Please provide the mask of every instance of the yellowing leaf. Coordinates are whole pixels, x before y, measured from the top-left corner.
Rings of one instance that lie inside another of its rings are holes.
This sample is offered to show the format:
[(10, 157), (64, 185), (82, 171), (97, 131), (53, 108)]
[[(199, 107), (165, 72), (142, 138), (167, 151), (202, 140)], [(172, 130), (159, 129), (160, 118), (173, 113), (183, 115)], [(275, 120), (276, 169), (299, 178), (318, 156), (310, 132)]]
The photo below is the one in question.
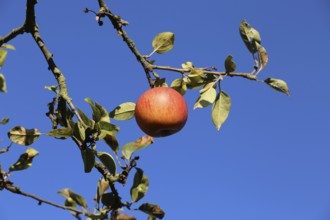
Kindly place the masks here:
[(7, 55), (8, 52), (5, 50), (1, 50), (0, 48), (0, 70), (3, 65), (6, 59)]
[(203, 92), (200, 96), (195, 103), (194, 108), (194, 109), (199, 108), (203, 108), (208, 106), (214, 102), (216, 98), (216, 89), (212, 87), (210, 87), (210, 88)]
[(30, 145), (36, 141), (41, 134), (36, 128), (34, 129), (27, 129), (21, 126), (17, 126), (13, 128), (8, 132), (8, 138), (9, 136), (10, 140), (17, 144), (26, 146)]
[(123, 146), (122, 151), (122, 155), (123, 155), (125, 159), (130, 159), (133, 153), (138, 150), (142, 149), (153, 143), (154, 141), (153, 137), (149, 136), (141, 136), (137, 141), (128, 143)]
[(174, 47), (174, 42), (175, 36), (174, 38), (174, 33), (170, 32), (162, 32), (155, 36), (152, 42), (152, 46), (155, 52), (162, 54), (167, 52), (170, 50)]
[(128, 120), (133, 118), (134, 117), (135, 109), (135, 103), (131, 102), (125, 102), (127, 103), (123, 103), (118, 106), (113, 110), (109, 114), (111, 118), (113, 118), (117, 120)]
[(143, 212), (153, 217), (161, 219), (165, 216), (165, 212), (157, 205), (149, 203), (143, 203), (138, 209)]
[(17, 162), (10, 167), (9, 170), (11, 171), (15, 171), (24, 170), (32, 166), (32, 162), (33, 158), (39, 154), (36, 150), (32, 148), (28, 148), (24, 154), (21, 154)]
[(49, 136), (60, 138), (68, 138), (72, 136), (73, 132), (72, 128), (68, 128), (70, 127), (66, 128), (60, 128), (52, 130), (46, 134)]
[(189, 61), (186, 62), (181, 65), (183, 69), (193, 69), (194, 67), (193, 63)]
[(288, 86), (286, 82), (280, 79), (271, 78), (267, 78), (264, 82), (274, 89), (283, 93), (288, 94), (286, 95), (290, 96), (290, 92)]
[(185, 82), (182, 78), (178, 78), (180, 79), (176, 79), (172, 82), (170, 87), (177, 91), (182, 95), (184, 95), (186, 93), (187, 87), (186, 83)]
[(263, 46), (259, 45), (258, 48), (259, 65), (259, 68), (257, 73), (258, 73), (264, 69), (268, 62), (268, 55), (265, 48)]
[(231, 106), (231, 100), (229, 96), (223, 91), (221, 91), (217, 96), (215, 101), (213, 105), (212, 112), (212, 120), (217, 130), (221, 130), (220, 129), (222, 125), (226, 120), (229, 114)]
[(5, 78), (3, 74), (0, 74), (0, 92), (7, 92), (7, 90)]

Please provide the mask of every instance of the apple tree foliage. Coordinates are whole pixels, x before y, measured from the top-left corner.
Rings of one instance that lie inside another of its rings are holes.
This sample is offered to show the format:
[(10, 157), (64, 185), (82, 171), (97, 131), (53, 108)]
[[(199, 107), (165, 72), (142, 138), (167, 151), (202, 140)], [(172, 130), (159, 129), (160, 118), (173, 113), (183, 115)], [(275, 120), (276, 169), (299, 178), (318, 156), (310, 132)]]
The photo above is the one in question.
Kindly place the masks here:
[[(134, 118), (135, 103), (131, 102), (122, 103), (109, 112), (100, 104), (89, 98), (84, 99), (92, 110), (92, 116), (88, 115), (74, 105), (68, 93), (64, 75), (56, 64), (48, 48), (43, 42), (35, 16), (36, 0), (26, 0), (26, 18), (23, 24), (0, 39), (0, 70), (5, 62), (9, 51), (16, 49), (8, 42), (22, 34), (29, 34), (36, 43), (46, 60), (53, 75), (57, 81), (56, 85), (44, 87), (54, 93), (54, 97), (48, 104), (47, 116), (50, 120), (52, 125), (49, 131), (41, 132), (36, 128), (26, 128), (22, 126), (16, 126), (8, 130), (8, 137), (11, 141), (10, 145), (0, 149), (0, 154), (7, 153), (14, 144), (26, 146), (32, 145), (42, 135), (58, 139), (72, 139), (80, 151), (84, 166), (84, 172), (88, 173), (95, 169), (100, 173), (100, 179), (96, 182), (97, 188), (95, 197), (96, 209), (92, 212), (87, 212), (87, 201), (82, 196), (68, 188), (59, 190), (58, 193), (63, 196), (63, 205), (56, 204), (20, 190), (10, 179), (11, 175), (31, 167), (34, 159), (40, 154), (36, 149), (29, 147), (24, 153), (19, 156), (16, 162), (7, 168), (0, 166), (0, 190), (5, 190), (60, 208), (68, 210), (79, 220), (83, 215), (89, 219), (113, 219), (130, 220), (136, 218), (124, 213), (125, 209), (145, 212), (149, 220), (163, 218), (166, 214), (158, 205), (147, 202), (140, 203), (149, 188), (149, 178), (137, 164), (139, 156), (135, 156), (137, 151), (146, 147), (154, 142), (153, 137), (147, 136), (141, 137), (120, 147), (116, 135), (120, 128), (112, 123), (110, 119), (119, 120), (128, 120)], [(189, 90), (198, 89), (199, 93), (193, 109), (210, 107), (211, 117), (216, 129), (219, 130), (228, 117), (231, 107), (231, 98), (220, 86), (222, 81), (230, 77), (240, 77), (250, 80), (263, 83), (280, 92), (290, 95), (286, 82), (280, 79), (270, 78), (262, 80), (258, 78), (261, 71), (266, 67), (268, 60), (268, 55), (265, 48), (262, 44), (260, 33), (244, 19), (239, 25), (239, 33), (246, 47), (252, 55), (254, 63), (252, 71), (245, 73), (236, 71), (236, 64), (231, 55), (227, 56), (222, 67), (223, 71), (219, 71), (215, 68), (198, 68), (190, 61), (184, 62), (180, 68), (156, 65), (154, 61), (150, 59), (154, 53), (163, 54), (174, 48), (175, 36), (173, 32), (163, 32), (156, 35), (151, 43), (153, 49), (149, 55), (142, 55), (126, 32), (125, 27), (129, 23), (110, 11), (104, 0), (98, 0), (99, 8), (97, 13), (86, 8), (84, 12), (94, 14), (99, 25), (103, 26), (103, 19), (109, 19), (115, 29), (142, 66), (150, 87), (169, 86), (183, 95)], [(156, 70), (172, 71), (179, 73), (180, 77), (168, 84), (166, 79), (157, 74)], [(124, 200), (117, 189), (117, 184), (130, 185), (130, 199)], [(0, 72), (0, 92), (4, 93), (7, 91), (5, 75)], [(109, 146), (109, 152), (102, 152), (97, 150), (97, 144), (101, 140)], [(10, 120), (5, 117), (0, 120), (0, 125), (6, 125)], [(133, 183), (127, 183), (127, 175), (134, 175)]]

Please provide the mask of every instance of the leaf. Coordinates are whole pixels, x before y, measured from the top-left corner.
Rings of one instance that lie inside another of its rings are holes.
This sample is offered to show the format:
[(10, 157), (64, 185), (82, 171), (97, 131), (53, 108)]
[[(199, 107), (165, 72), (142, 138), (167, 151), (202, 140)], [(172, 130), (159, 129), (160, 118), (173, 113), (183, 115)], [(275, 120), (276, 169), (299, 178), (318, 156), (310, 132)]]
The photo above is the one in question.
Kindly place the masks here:
[(288, 94), (286, 95), (290, 96), (290, 92), (288, 86), (286, 82), (280, 79), (271, 78), (267, 78), (264, 82), (274, 89), (283, 93)]
[(125, 102), (127, 103), (123, 103), (118, 106), (113, 110), (109, 114), (111, 118), (113, 118), (117, 120), (128, 120), (133, 118), (134, 117), (135, 109), (135, 103), (131, 102)]
[(70, 198), (75, 202), (76, 202), (76, 204), (84, 208), (85, 209), (87, 209), (87, 203), (84, 197), (74, 192), (70, 189), (68, 188), (64, 188), (66, 189), (59, 190), (58, 193), (59, 194), (63, 196), (67, 199)]
[(119, 214), (119, 216), (118, 214), (114, 220), (135, 220), (137, 219), (133, 216), (125, 214)]
[(71, 137), (73, 135), (73, 131), (72, 128), (68, 127), (69, 128), (60, 128), (52, 130), (46, 134), (49, 136), (50, 136), (58, 138), (66, 138), (64, 139)]
[(77, 108), (78, 113), (82, 120), (86, 125), (91, 125), (91, 121), (88, 117), (81, 109)]
[(249, 51), (253, 54), (257, 52), (257, 47), (256, 43), (262, 44), (261, 43), (261, 38), (259, 32), (248, 24), (246, 20), (242, 20), (244, 21), (241, 21), (239, 30), (240, 32), (241, 37), (243, 41), (247, 47)]
[(110, 122), (110, 118), (108, 113), (106, 109), (102, 106), (95, 102), (95, 103), (89, 98), (85, 98), (85, 101), (91, 106), (92, 110), (92, 117), (95, 122), (103, 121), (106, 122)]
[(156, 80), (154, 82), (154, 86), (157, 87), (168, 87), (167, 82), (166, 84), (166, 79), (164, 78), (156, 78)]
[(186, 62), (181, 65), (183, 69), (193, 69), (194, 67), (193, 63), (189, 61)]
[(14, 171), (24, 170), (32, 166), (32, 164), (33, 158), (39, 154), (38, 151), (32, 148), (28, 148), (23, 155), (22, 153), (16, 163), (12, 165), (9, 169), (11, 172)]
[(110, 207), (116, 204), (116, 197), (114, 193), (110, 192), (111, 193), (104, 193), (101, 198), (101, 201), (104, 206)]
[(108, 189), (109, 188), (109, 184), (108, 181), (107, 181), (103, 178), (102, 178), (98, 181), (97, 188), (97, 192), (95, 198), (96, 202), (99, 203), (101, 199), (104, 194)]
[(115, 152), (113, 153), (117, 154), (119, 149), (119, 144), (117, 139), (115, 135), (113, 134), (107, 134), (104, 138), (104, 140), (109, 147), (110, 145), (110, 148)]
[(73, 133), (72, 135), (79, 140), (79, 141), (84, 142), (86, 137), (86, 130), (84, 126), (83, 126), (81, 122), (77, 122), (76, 124), (75, 122), (73, 129)]
[(199, 108), (203, 108), (208, 106), (214, 102), (216, 98), (217, 94), (216, 93), (216, 89), (212, 87), (209, 88), (209, 89), (203, 92), (197, 100), (194, 105), (194, 109)]
[(231, 106), (231, 100), (229, 96), (223, 91), (221, 91), (217, 96), (212, 108), (212, 120), (218, 131), (219, 131), (222, 125), (226, 120), (229, 114)]
[(1, 69), (6, 59), (7, 55), (8, 52), (5, 50), (1, 50), (0, 48), (0, 69)]
[(268, 55), (265, 48), (260, 45), (258, 47), (259, 66), (259, 68), (257, 73), (258, 73), (264, 69), (268, 62)]
[(236, 69), (236, 64), (233, 60), (233, 57), (230, 55), (228, 55), (225, 61), (224, 66), (225, 64), (226, 73), (234, 72)]
[(57, 95), (58, 91), (58, 88), (57, 90), (58, 86), (57, 85), (54, 85), (50, 86), (45, 86), (44, 88), (50, 91), (52, 91), (56, 93)]
[(30, 145), (36, 141), (41, 134), (36, 128), (32, 129), (27, 129), (21, 126), (17, 126), (13, 128), (8, 132), (8, 138), (9, 136), (10, 140), (17, 144), (26, 146)]
[(152, 46), (155, 52), (162, 54), (167, 52), (173, 48), (174, 46), (174, 40), (175, 38), (174, 33), (170, 32), (164, 32), (157, 34), (154, 38), (152, 42)]
[(97, 152), (97, 156), (101, 161), (103, 164), (112, 175), (116, 175), (116, 164), (114, 159), (109, 153), (105, 152)]
[(153, 137), (149, 136), (141, 136), (137, 141), (128, 143), (123, 146), (122, 149), (122, 155), (123, 155), (125, 159), (129, 160), (134, 152), (138, 150), (140, 150), (146, 147), (154, 142), (154, 141)]
[(177, 78), (179, 79), (176, 79), (172, 82), (170, 87), (177, 91), (182, 95), (184, 95), (186, 93), (187, 87), (186, 83), (185, 82), (182, 78)]
[(4, 75), (0, 73), (0, 92), (7, 92), (6, 82), (5, 79)]
[[(67, 207), (69, 207), (75, 209), (76, 209), (77, 204), (71, 197), (67, 197), (69, 198), (66, 198), (64, 205)], [(70, 211), (72, 215), (76, 215), (76, 212), (72, 211)]]
[(151, 216), (149, 215), (147, 219), (148, 220), (155, 220), (157, 219), (153, 216)]
[(137, 202), (144, 197), (144, 196), (148, 190), (149, 184), (148, 177), (144, 175), (144, 173), (142, 169), (138, 168), (136, 168), (136, 172), (134, 176), (134, 180), (133, 185), (130, 191), (132, 202)]
[(149, 203), (143, 203), (138, 209), (143, 212), (153, 217), (161, 219), (165, 216), (165, 212), (157, 205)]
[(9, 122), (9, 118), (7, 116), (6, 118), (2, 118), (0, 121), (0, 124), (3, 125), (7, 124)]
[(15, 50), (15, 47), (12, 45), (8, 44), (4, 44), (0, 46), (2, 47), (0, 48), (10, 49), (11, 50)]
[(94, 150), (87, 148), (83, 150), (81, 150), (81, 153), (84, 164), (84, 172), (87, 173), (91, 172), (91, 171), (93, 168), (95, 164), (95, 159)]

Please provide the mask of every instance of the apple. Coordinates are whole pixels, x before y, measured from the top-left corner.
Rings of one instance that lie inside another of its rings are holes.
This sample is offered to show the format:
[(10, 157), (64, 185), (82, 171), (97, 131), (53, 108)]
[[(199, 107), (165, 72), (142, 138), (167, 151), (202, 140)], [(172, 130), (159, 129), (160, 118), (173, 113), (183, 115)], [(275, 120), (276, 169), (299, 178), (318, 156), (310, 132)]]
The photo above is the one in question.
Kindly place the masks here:
[(181, 130), (184, 126), (186, 122), (188, 116), (188, 112), (187, 105), (182, 95), (174, 89), (166, 87), (155, 87), (144, 92), (139, 98), (136, 104), (135, 109), (135, 118), (137, 123), (141, 130), (150, 136), (155, 137), (163, 137), (171, 135)]

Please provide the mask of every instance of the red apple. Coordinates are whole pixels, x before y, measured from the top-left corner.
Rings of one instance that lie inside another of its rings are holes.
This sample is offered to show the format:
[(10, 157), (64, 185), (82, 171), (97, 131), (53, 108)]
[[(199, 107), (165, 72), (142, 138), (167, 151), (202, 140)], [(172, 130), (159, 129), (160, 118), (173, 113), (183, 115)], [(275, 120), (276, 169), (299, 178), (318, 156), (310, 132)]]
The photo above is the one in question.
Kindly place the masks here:
[(135, 111), (135, 115), (136, 121), (141, 130), (150, 136), (155, 137), (162, 137), (171, 135), (179, 131), (183, 128), (185, 124), (187, 119), (188, 113), (187, 105), (182, 95), (175, 90), (171, 88), (163, 87), (156, 87), (147, 91), (141, 95), (136, 104)]

